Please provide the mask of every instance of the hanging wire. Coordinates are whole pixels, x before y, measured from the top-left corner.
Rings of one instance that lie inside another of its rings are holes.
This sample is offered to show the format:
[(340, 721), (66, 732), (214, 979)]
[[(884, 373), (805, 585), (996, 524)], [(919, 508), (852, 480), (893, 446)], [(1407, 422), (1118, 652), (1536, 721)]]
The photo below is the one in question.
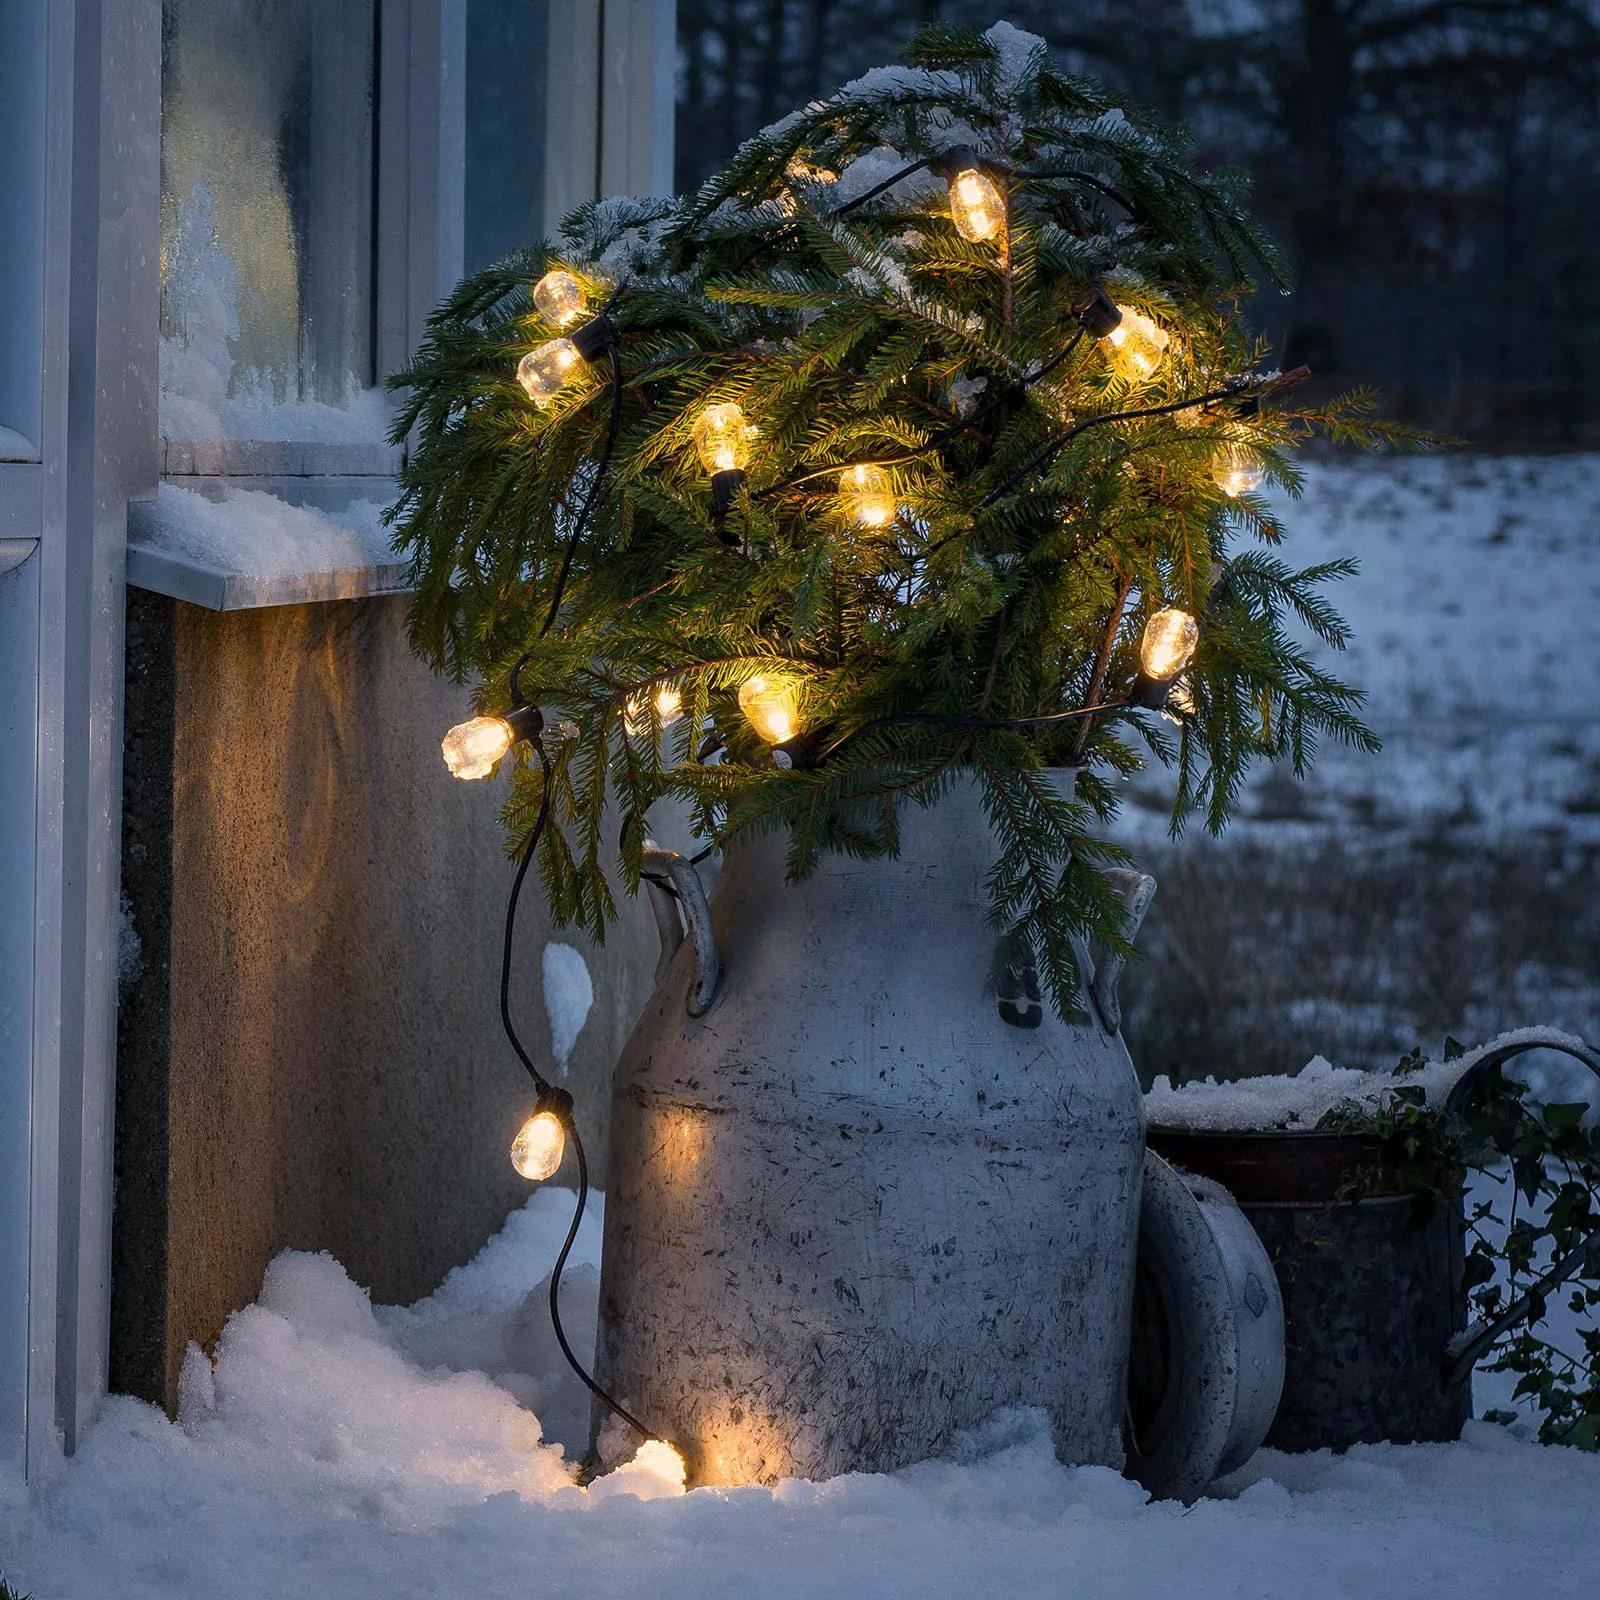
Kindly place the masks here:
[[(586, 1152), (569, 1106), (561, 1117), (578, 1166), (578, 1185), (573, 1217), (551, 1272), (548, 1308), (553, 1331), (564, 1359), (583, 1385), (612, 1413), (647, 1439), (658, 1436), (602, 1387), (573, 1350), (562, 1322), (559, 1300), (562, 1277), (586, 1210), (589, 1188)], [(551, 1095), (553, 1087), (538, 1070), (518, 1034), (511, 1014), (510, 989), (516, 916), (522, 889), (549, 818), (553, 774), (552, 761), (537, 738), (533, 746), (541, 767), (543, 781), (538, 813), (519, 861), (508, 898), (502, 948), (500, 1007), (503, 1029), (516, 1055), (529, 1073), (539, 1097)], [(611, 405), (602, 452), (583, 502), (574, 519), (538, 639), (544, 639), (555, 623), (577, 548), (590, 522), (611, 463), (620, 425), (623, 397), (623, 376), (616, 344), (609, 348)], [(514, 701), (521, 701), (520, 674), (537, 647), (529, 647), (512, 667), (510, 689)], [(607, 312), (623, 291), (620, 285), (607, 304)]]

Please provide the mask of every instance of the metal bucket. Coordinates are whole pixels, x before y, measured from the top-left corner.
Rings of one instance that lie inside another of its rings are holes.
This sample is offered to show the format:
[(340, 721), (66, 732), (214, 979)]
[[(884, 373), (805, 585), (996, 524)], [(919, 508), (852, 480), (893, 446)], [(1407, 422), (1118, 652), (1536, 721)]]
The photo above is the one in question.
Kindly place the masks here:
[[(961, 787), (932, 809), (906, 808), (898, 858), (864, 863), (830, 856), (802, 883), (785, 884), (785, 841), (774, 836), (731, 852), (710, 904), (711, 946), (692, 868), (661, 851), (654, 866), (673, 883), (663, 935), (678, 946), (616, 1068), (597, 1360), (600, 1383), (686, 1453), (694, 1482), (720, 1484), (889, 1470), (938, 1453), (1001, 1406), (1046, 1405), (1062, 1460), (1120, 1466), (1144, 1125), (1139, 1086), (1120, 1035), (1103, 1021), (1110, 989), (1081, 1023), (1059, 1022), (1028, 971), (997, 974), (984, 879), (998, 851), (975, 787)], [(633, 1445), (597, 1420), (597, 1457), (608, 1466)]]

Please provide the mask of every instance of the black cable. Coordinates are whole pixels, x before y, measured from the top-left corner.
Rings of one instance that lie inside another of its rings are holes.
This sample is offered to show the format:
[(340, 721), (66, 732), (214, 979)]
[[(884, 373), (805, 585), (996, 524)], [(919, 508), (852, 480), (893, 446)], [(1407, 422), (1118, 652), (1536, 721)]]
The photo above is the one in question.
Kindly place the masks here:
[(512, 1021), (510, 1006), (510, 987), (515, 921), (522, 886), (533, 859), (548, 816), (552, 774), (549, 759), (540, 744), (534, 746), (540, 759), (544, 777), (538, 814), (518, 866), (508, 899), (504, 926), (500, 991), (500, 1010), (503, 1029), (516, 1054), (528, 1072), (539, 1094), (546, 1094), (552, 1087), (538, 1070), (523, 1045)]
[(1138, 205), (1111, 184), (1079, 169), (1048, 169), (1050, 170), (1019, 171), (1014, 176), (1020, 181), (1040, 181), (1066, 179), (1080, 183), (1095, 190), (1116, 203), (1136, 218), (1142, 218), (1142, 213)]
[(549, 1307), (553, 1330), (562, 1353), (569, 1365), (591, 1393), (617, 1417), (647, 1439), (659, 1437), (611, 1396), (584, 1368), (571, 1348), (561, 1321), (559, 1306), (559, 1291), (562, 1275), (585, 1212), (589, 1186), (587, 1163), (583, 1144), (574, 1122), (568, 1129), (578, 1167), (577, 1203), (572, 1220), (552, 1271), (549, 1295)]
[[(869, 464), (881, 466), (903, 465), (923, 459), (927, 454), (975, 427), (986, 418), (1037, 383), (1071, 356), (1089, 330), (1081, 317), (1073, 335), (1061, 350), (1038, 368), (1008, 387), (1004, 392), (969, 416), (960, 419), (930, 436), (927, 445), (919, 450)], [(760, 500), (809, 480), (844, 470), (850, 462), (790, 475), (749, 496), (753, 500)]]
[[(569, 1112), (562, 1116), (565, 1135), (571, 1142), (578, 1167), (577, 1201), (568, 1232), (552, 1269), (549, 1298), (552, 1327), (565, 1360), (587, 1389), (618, 1417), (646, 1438), (659, 1437), (617, 1402), (589, 1373), (570, 1346), (560, 1317), (559, 1294), (561, 1279), (586, 1209), (589, 1185), (586, 1153), (574, 1119)], [(502, 1024), (513, 1049), (529, 1073), (540, 1097), (550, 1093), (552, 1085), (540, 1074), (518, 1036), (511, 1017), (509, 995), (515, 921), (521, 890), (548, 817), (552, 775), (551, 761), (537, 742), (534, 747), (540, 762), (544, 780), (539, 811), (519, 863), (508, 900), (503, 943), (500, 1001)]]
[(557, 616), (573, 559), (596, 502), (612, 457), (620, 423), (623, 395), (623, 383), (618, 349), (613, 345), (609, 352), (611, 368), (611, 410), (602, 452), (587, 494), (575, 521), (565, 549), (552, 594), (550, 606), (539, 634), (541, 639), (548, 634)]
[(1032, 471), (1047, 464), (1072, 439), (1093, 427), (1119, 421), (1131, 420), (1174, 413), (1217, 400), (1235, 397), (1247, 384), (1248, 379), (1235, 379), (1226, 387), (1212, 392), (1155, 406), (1102, 414), (1085, 419), (1049, 441), (1045, 446), (980, 502), (980, 508), (986, 508), (1000, 499)]
[(991, 730), (1009, 730), (1056, 724), (1107, 712), (1132, 708), (1129, 702), (1106, 702), (1053, 713), (1017, 718), (999, 718), (930, 713), (905, 713), (871, 719), (833, 743), (817, 758), (820, 763), (874, 728), (890, 725), (932, 725)]

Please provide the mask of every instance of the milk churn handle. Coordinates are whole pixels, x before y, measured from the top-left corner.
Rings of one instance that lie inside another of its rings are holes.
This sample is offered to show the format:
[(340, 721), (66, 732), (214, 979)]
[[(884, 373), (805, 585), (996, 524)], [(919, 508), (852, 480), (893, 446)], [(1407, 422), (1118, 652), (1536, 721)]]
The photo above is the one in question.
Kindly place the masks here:
[(720, 983), (721, 965), (703, 884), (693, 864), (682, 854), (645, 841), (641, 859), (641, 875), (650, 896), (663, 948), (662, 970), (683, 941), (685, 927), (693, 947), (695, 976), (686, 1001), (689, 1016), (700, 1017), (710, 1008)]
[[(1156, 888), (1156, 879), (1135, 869), (1114, 867), (1104, 870), (1104, 876), (1124, 907), (1122, 935), (1131, 942), (1138, 930), (1153, 898)], [(1120, 1029), (1121, 1015), (1116, 986), (1126, 965), (1125, 957), (1117, 953), (1096, 951), (1091, 993), (1102, 1023), (1108, 1032), (1115, 1033)]]
[[(1551, 1292), (1573, 1275), (1600, 1241), (1598, 1229), (1555, 1262), (1525, 1293), (1505, 1308), (1496, 1318), (1473, 1323), (1447, 1341), (1444, 1354), (1444, 1385), (1449, 1388), (1465, 1380), (1483, 1354), (1508, 1329), (1535, 1314)], [(1549, 1029), (1525, 1030), (1518, 1038), (1485, 1051), (1461, 1076), (1445, 1101), (1447, 1114), (1464, 1111), (1483, 1076), (1521, 1054), (1534, 1049), (1548, 1049), (1566, 1054), (1581, 1062), (1600, 1078), (1600, 1053), (1578, 1040)]]

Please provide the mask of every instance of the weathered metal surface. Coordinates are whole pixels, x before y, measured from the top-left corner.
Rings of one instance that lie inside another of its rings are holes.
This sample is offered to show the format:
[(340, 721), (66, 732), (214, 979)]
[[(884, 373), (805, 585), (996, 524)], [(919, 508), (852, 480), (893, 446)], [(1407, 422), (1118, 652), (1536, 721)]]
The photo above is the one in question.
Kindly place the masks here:
[[(1152, 876), (1131, 868), (1108, 868), (1105, 875), (1117, 892), (1124, 906), (1122, 933), (1129, 942), (1133, 941), (1154, 897), (1157, 883)], [(1104, 1027), (1112, 1031), (1120, 1031), (1121, 1013), (1117, 986), (1126, 964), (1123, 955), (1096, 949), (1094, 974), (1091, 986), (1091, 995)]]
[[(688, 1014), (693, 951), (680, 947), (616, 1069), (597, 1376), (626, 1405), (686, 1451), (696, 1482), (724, 1483), (894, 1468), (935, 1453), (1002, 1405), (1046, 1405), (1063, 1459), (1119, 1466), (1143, 1133), (1142, 1103), (1123, 1042), (1093, 1019), (1068, 1027), (1028, 994), (1025, 972), (998, 984), (984, 879), (996, 847), (975, 791), (904, 816), (899, 859), (861, 863), (832, 856), (801, 884), (784, 885), (784, 840), (765, 839), (731, 854), (710, 906), (724, 965), (718, 997), (702, 1018)], [(602, 1435), (602, 1463), (633, 1443)]]
[(1287, 1364), (1284, 1392), (1267, 1444), (1284, 1450), (1341, 1449), (1359, 1441), (1429, 1442), (1457, 1439), (1471, 1411), (1469, 1386), (1445, 1384), (1441, 1355), (1466, 1320), (1462, 1226), (1458, 1206), (1445, 1200), (1424, 1217), (1413, 1199), (1396, 1197), (1317, 1205), (1245, 1205), (1244, 1210), (1272, 1257), (1285, 1303)]
[(702, 1016), (713, 1002), (720, 983), (721, 965), (704, 887), (692, 863), (681, 852), (665, 849), (651, 841), (644, 846), (641, 868), (662, 943), (663, 963), (658, 969), (658, 981), (687, 934), (690, 942), (695, 971), (685, 1005), (691, 1016)]
[(1331, 1202), (1356, 1187), (1364, 1194), (1400, 1194), (1405, 1188), (1399, 1166), (1403, 1153), (1398, 1144), (1363, 1135), (1306, 1131), (1193, 1132), (1151, 1128), (1148, 1137), (1150, 1147), (1173, 1164), (1221, 1183), (1241, 1205)]
[(1278, 1405), (1285, 1372), (1284, 1308), (1268, 1253), (1231, 1196), (1214, 1181), (1179, 1171), (1154, 1153), (1147, 1153), (1144, 1173), (1129, 1390), (1129, 1473), (1157, 1497), (1193, 1501), (1218, 1477), (1244, 1464), (1266, 1437)]

